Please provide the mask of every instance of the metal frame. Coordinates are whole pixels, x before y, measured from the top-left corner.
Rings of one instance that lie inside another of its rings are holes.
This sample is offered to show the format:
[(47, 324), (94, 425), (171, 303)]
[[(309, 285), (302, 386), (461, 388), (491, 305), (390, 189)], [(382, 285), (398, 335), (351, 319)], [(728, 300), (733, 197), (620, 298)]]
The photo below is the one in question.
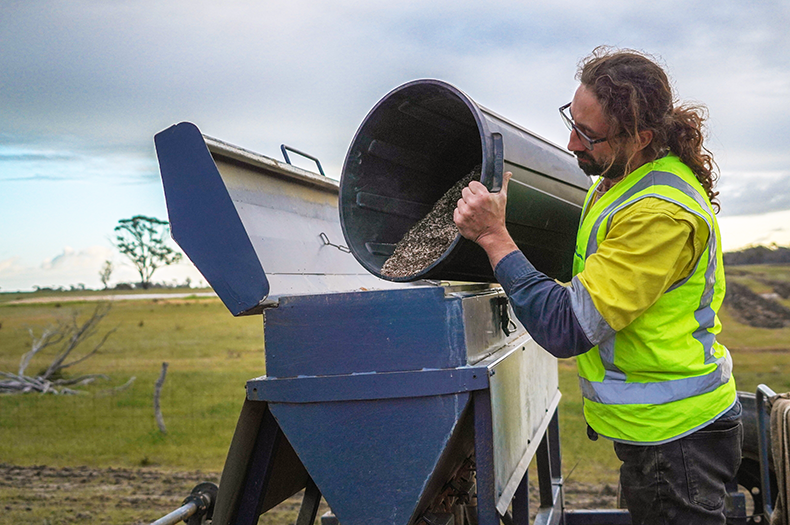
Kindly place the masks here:
[[(513, 478), (499, 491), (508, 492), (511, 485), (517, 485), (507, 508), (512, 506), (512, 512), (500, 512), (503, 494), (497, 493), (494, 443), (495, 425), (489, 381), (496, 370), (497, 365), (507, 360), (507, 356), (487, 358), (473, 366), (446, 369), (364, 374), (347, 374), (330, 377), (271, 378), (265, 376), (247, 381), (247, 395), (248, 401), (274, 403), (306, 403), (418, 397), (467, 392), (471, 394), (477, 486), (477, 525), (497, 525), (501, 524), (529, 525), (528, 476), (526, 467), (533, 456), (537, 458), (541, 505), (536, 523), (548, 525), (562, 523), (563, 503), (557, 398), (548, 406), (542, 429), (524, 453), (524, 457), (516, 472), (523, 472), (519, 479)], [(284, 439), (283, 432), (267, 406), (250, 462), (240, 506), (233, 523), (241, 525), (252, 525), (259, 513), (270, 478), (279, 440)], [(319, 490), (310, 478), (302, 504), (299, 525), (313, 522), (321, 497)]]
[[(521, 478), (511, 502), (511, 511), (501, 514), (496, 508), (497, 496), (494, 481), (493, 421), (490, 390), (477, 383), (474, 388), (467, 388), (471, 392), (474, 417), (474, 446), (477, 474), (477, 523), (481, 525), (529, 525), (528, 476), (526, 472)], [(629, 525), (631, 521), (629, 511), (602, 509), (568, 510), (564, 508), (564, 499), (559, 430), (558, 409), (555, 408), (535, 454), (540, 505), (533, 525)], [(271, 481), (272, 464), (283, 436), (282, 431), (267, 407), (261, 423), (239, 507), (232, 523), (247, 525), (256, 523), (267, 486)], [(762, 383), (756, 390), (759, 457), (760, 461), (761, 489), (763, 494), (765, 517), (769, 517), (773, 510), (769, 458), (769, 399), (777, 394)], [(322, 496), (312, 479), (308, 480), (296, 525), (308, 525), (314, 523)], [(747, 516), (738, 513), (730, 516), (728, 523), (743, 523)], [(334, 516), (325, 516), (320, 520), (323, 525), (330, 523)]]
[(305, 491), (296, 523), (296, 525), (312, 525), (315, 520), (320, 502), (322, 497), (320, 491), (311, 478), (310, 480), (309, 478)]
[(777, 394), (764, 384), (759, 384), (756, 391), (757, 411), (758, 437), (758, 445), (760, 469), (760, 476), (763, 507), (766, 519), (770, 518), (773, 511), (770, 476), (769, 449), (768, 437), (770, 432), (770, 412), (767, 408), (767, 400), (773, 397)]
[(284, 437), (282, 431), (267, 406), (261, 422), (250, 461), (237, 512), (232, 521), (235, 525), (253, 525), (257, 523), (263, 503), (267, 488), (272, 478), (274, 460), (279, 446)]
[(287, 378), (270, 378), (263, 376), (247, 382), (247, 399), (255, 401), (298, 403), (385, 399), (432, 396), (478, 390), (488, 388), (488, 369), (483, 366), (447, 369), (404, 371), (362, 374), (351, 374)]
[(475, 437), (475, 454), (477, 489), (477, 505), (478, 525), (499, 525), (500, 517), (496, 508), (497, 497), (495, 493), (493, 433), (493, 426), (490, 390), (486, 389), (475, 393), (473, 397)]

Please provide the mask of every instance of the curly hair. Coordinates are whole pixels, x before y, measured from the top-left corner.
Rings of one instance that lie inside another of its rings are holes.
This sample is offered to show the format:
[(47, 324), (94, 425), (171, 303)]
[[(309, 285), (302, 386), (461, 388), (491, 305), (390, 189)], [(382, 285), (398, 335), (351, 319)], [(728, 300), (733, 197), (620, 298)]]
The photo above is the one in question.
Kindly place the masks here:
[[(609, 140), (617, 153), (624, 150), (625, 145), (637, 139), (640, 132), (651, 131), (654, 139), (643, 150), (649, 162), (656, 159), (669, 151), (677, 155), (693, 172), (703, 187), (716, 213), (720, 208), (714, 189), (718, 176), (718, 168), (710, 151), (703, 145), (707, 110), (703, 105), (680, 104), (674, 97), (669, 79), (655, 58), (638, 51), (627, 49), (621, 50), (601, 45), (579, 63), (577, 79), (595, 95), (609, 121)], [(626, 172), (630, 171), (630, 164), (637, 152), (633, 151), (626, 163)]]

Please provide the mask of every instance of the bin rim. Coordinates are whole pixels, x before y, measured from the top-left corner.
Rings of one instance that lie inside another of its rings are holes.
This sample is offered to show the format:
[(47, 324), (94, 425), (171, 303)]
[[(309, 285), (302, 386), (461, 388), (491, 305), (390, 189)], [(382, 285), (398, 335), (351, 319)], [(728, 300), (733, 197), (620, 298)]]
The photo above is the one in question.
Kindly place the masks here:
[[(446, 81), (434, 78), (424, 78), (408, 81), (394, 88), (381, 98), (367, 114), (358, 127), (350, 144), (342, 167), (339, 191), (339, 199), (343, 195), (345, 175), (353, 145), (356, 144), (361, 132), (369, 121), (378, 111), (395, 94), (420, 85), (431, 85), (440, 87), (448, 91), (464, 103), (473, 116), (478, 131), (481, 147), (481, 152), (490, 151), (490, 147), (486, 148), (486, 142), (492, 142), (491, 133), (483, 114), (483, 108), (476, 103), (470, 96), (458, 88)], [(366, 270), (380, 278), (394, 282), (409, 282), (421, 279), (428, 273), (444, 263), (447, 256), (463, 239), (459, 232), (445, 251), (431, 264), (419, 272), (406, 277), (393, 277), (384, 275), (376, 268), (357, 254), (351, 245), (344, 215), (344, 207), (341, 202), (338, 207), (342, 232), (355, 258)], [(481, 154), (481, 183), (490, 188), (493, 177), (494, 163), (493, 155)]]

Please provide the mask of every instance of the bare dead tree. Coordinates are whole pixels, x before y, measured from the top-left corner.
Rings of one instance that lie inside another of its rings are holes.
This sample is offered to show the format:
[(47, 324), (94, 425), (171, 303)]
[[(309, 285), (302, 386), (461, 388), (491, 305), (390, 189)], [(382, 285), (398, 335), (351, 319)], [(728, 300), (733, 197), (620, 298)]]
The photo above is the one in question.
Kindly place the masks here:
[[(37, 337), (32, 329), (28, 329), (32, 340), (30, 350), (21, 357), (18, 373), (0, 372), (0, 393), (24, 393), (33, 392), (63, 394), (75, 394), (81, 392), (68, 386), (84, 386), (98, 379), (109, 379), (105, 374), (89, 374), (65, 379), (61, 373), (66, 369), (81, 363), (98, 353), (116, 328), (109, 330), (88, 350), (83, 352), (80, 347), (88, 339), (97, 334), (99, 325), (111, 309), (111, 303), (98, 303), (90, 317), (81, 324), (78, 311), (74, 311), (69, 318), (59, 320), (54, 324), (43, 329), (41, 335)], [(36, 356), (42, 355), (55, 348), (55, 356), (47, 367), (34, 376), (25, 373)]]

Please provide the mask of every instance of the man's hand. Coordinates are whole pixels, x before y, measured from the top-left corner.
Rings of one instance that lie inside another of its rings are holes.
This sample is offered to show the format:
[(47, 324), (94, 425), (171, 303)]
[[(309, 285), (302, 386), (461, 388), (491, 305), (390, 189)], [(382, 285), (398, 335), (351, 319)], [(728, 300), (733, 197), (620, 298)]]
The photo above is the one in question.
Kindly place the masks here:
[(473, 180), (462, 192), (462, 197), (458, 202), (453, 218), (462, 236), (475, 242), (485, 249), (494, 268), (501, 258), (517, 248), (506, 228), (505, 217), (508, 184), (512, 175), (511, 171), (504, 174), (502, 189), (497, 193), (492, 193), (481, 183)]

